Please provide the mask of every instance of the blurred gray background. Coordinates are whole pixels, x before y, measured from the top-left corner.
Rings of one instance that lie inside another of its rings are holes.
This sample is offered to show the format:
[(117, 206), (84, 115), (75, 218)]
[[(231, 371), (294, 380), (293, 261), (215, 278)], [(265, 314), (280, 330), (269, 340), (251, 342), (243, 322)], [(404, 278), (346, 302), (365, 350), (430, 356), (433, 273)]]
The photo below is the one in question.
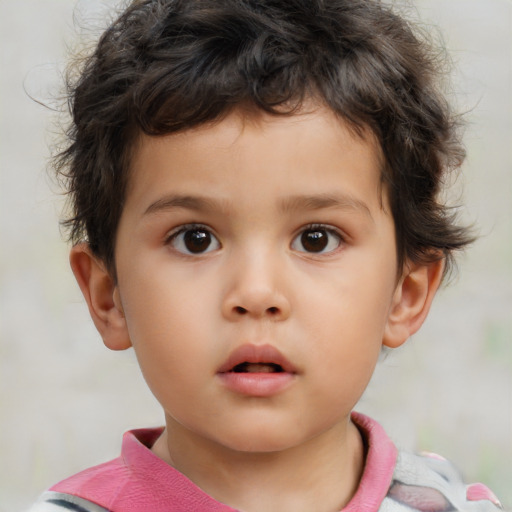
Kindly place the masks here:
[[(0, 0), (0, 512), (22, 511), (49, 485), (83, 468), (117, 456), (122, 433), (129, 428), (162, 424), (163, 416), (141, 378), (132, 352), (113, 353), (104, 348), (90, 321), (84, 303), (68, 267), (66, 245), (59, 236), (58, 219), (63, 202), (45, 169), (60, 126), (57, 116), (30, 98), (55, 106), (68, 47), (76, 44), (78, 31), (88, 39), (99, 32), (116, 0)], [(440, 452), (455, 462), (468, 481), (484, 481), (492, 487), (508, 507), (512, 507), (512, 0), (417, 0), (409, 3), (410, 15), (418, 14), (429, 32), (439, 25), (457, 68), (454, 82), (458, 107), (469, 112), (466, 139), (468, 158), (453, 196), (464, 200), (463, 218), (477, 223), (482, 237), (461, 259), (459, 277), (439, 294), (426, 325), (403, 349), (388, 356), (381, 364), (358, 409), (379, 419), (400, 447)]]

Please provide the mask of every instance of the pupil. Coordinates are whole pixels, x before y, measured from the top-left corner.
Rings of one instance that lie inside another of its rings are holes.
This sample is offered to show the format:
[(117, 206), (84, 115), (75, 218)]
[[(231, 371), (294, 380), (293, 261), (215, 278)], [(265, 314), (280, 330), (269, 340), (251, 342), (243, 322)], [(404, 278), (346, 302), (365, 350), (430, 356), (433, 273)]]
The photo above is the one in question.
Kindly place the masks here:
[(184, 241), (185, 245), (190, 252), (194, 253), (198, 253), (203, 252), (208, 249), (211, 242), (211, 235), (207, 231), (199, 230), (190, 230), (185, 233), (184, 237)]
[(319, 252), (323, 251), (326, 247), (328, 243), (328, 238), (326, 232), (322, 230), (313, 230), (309, 231), (306, 231), (302, 234), (301, 239), (302, 244), (304, 248), (309, 252)]

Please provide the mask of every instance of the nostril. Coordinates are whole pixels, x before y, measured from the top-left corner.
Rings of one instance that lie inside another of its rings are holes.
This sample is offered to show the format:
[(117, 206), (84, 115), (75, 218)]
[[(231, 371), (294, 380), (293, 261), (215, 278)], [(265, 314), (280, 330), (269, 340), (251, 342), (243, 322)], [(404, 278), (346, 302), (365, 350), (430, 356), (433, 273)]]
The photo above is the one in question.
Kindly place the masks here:
[[(240, 314), (238, 315), (243, 315), (248, 314), (249, 310), (241, 306), (235, 306), (233, 309), (235, 313)], [(266, 311), (269, 315), (274, 316), (278, 314), (279, 312), (279, 308), (277, 307), (270, 307), (266, 309)]]

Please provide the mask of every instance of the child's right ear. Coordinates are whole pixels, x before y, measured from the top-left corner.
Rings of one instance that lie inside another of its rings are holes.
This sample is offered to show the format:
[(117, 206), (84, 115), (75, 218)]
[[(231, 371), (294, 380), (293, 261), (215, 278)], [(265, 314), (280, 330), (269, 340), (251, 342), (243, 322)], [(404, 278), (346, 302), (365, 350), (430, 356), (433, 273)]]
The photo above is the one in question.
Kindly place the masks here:
[(131, 346), (130, 340), (118, 288), (103, 262), (94, 255), (87, 243), (79, 243), (72, 248), (70, 254), (70, 264), (73, 272), (87, 303), (91, 317), (106, 346), (113, 350), (124, 350)]

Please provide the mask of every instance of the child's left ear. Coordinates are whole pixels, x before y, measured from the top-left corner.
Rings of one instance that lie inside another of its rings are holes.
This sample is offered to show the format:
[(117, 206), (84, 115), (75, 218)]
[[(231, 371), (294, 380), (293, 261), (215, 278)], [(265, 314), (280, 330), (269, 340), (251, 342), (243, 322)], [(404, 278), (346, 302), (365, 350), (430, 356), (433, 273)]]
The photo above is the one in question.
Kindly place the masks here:
[(429, 311), (433, 299), (441, 283), (444, 266), (444, 259), (440, 259), (431, 263), (425, 264), (416, 264), (408, 262), (405, 267), (404, 272), (397, 285), (384, 333), (383, 345), (392, 348), (397, 348), (402, 344), (421, 327)]

